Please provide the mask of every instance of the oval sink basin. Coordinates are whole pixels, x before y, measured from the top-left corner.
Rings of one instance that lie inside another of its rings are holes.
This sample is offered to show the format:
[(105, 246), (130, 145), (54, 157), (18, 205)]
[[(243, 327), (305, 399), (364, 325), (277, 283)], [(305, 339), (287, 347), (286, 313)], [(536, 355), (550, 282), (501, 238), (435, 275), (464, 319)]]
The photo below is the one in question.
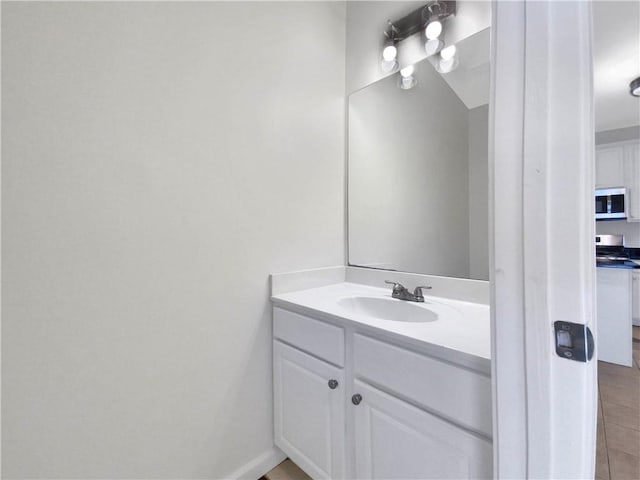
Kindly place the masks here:
[(430, 310), (421, 303), (415, 303), (391, 298), (369, 297), (363, 297), (356, 296), (352, 297), (344, 297), (338, 300), (338, 305), (351, 313), (358, 315), (366, 315), (378, 319), (402, 322), (431, 322), (438, 319), (438, 314)]

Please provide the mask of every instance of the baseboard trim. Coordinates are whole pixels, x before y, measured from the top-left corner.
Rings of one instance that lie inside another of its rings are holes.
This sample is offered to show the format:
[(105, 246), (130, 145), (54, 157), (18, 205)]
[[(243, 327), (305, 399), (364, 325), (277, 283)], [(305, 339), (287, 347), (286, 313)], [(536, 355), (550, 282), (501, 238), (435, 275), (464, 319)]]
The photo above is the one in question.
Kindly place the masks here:
[(225, 476), (224, 479), (243, 480), (257, 480), (276, 466), (287, 458), (286, 454), (276, 447), (274, 446), (273, 448), (245, 464), (230, 474)]

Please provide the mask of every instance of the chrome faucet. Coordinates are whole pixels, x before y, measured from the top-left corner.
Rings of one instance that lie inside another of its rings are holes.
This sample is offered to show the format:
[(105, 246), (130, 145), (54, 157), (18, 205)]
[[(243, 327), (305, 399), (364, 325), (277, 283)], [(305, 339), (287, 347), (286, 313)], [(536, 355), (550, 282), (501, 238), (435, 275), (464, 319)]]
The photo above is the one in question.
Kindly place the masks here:
[(393, 285), (392, 293), (392, 297), (398, 299), (407, 301), (420, 302), (424, 302), (424, 298), (423, 294), (422, 289), (431, 289), (431, 286), (418, 286), (415, 288), (413, 293), (409, 292), (408, 289), (401, 284), (393, 281), (385, 280), (385, 283)]

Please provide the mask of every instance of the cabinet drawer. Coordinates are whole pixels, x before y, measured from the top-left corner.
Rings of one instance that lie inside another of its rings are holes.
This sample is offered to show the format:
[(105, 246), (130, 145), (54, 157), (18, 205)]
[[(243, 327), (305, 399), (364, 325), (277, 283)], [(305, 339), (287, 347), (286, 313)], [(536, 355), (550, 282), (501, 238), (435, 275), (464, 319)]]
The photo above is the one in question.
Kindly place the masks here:
[(339, 327), (279, 308), (274, 306), (273, 313), (273, 336), (278, 338), (300, 349), (339, 366), (344, 366), (344, 329)]
[(356, 376), (368, 380), (427, 408), (460, 425), (482, 433), (490, 437), (492, 433), (492, 409), (491, 382), (488, 376), (423, 355), (400, 348), (356, 333), (354, 337), (354, 368)]

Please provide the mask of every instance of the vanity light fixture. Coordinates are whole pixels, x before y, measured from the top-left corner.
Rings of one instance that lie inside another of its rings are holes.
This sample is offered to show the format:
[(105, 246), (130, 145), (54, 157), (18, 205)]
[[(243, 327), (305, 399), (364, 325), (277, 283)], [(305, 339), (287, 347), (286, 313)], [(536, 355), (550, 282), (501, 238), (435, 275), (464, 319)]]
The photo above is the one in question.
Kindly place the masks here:
[(424, 46), (427, 56), (431, 56), (434, 55), (439, 52), (442, 48), (444, 44), (442, 40), (438, 38), (430, 40), (426, 41)]
[(432, 40), (437, 39), (441, 35), (443, 27), (440, 21), (436, 15), (435, 17), (430, 20), (425, 29), (425, 35), (428, 40)]
[(397, 53), (398, 53), (396, 44), (398, 41), (398, 32), (395, 26), (389, 21), (389, 25), (388, 30), (384, 33), (387, 38), (382, 51), (381, 70), (385, 73), (390, 73), (397, 69), (398, 65), (397, 58)]
[(408, 65), (400, 70), (400, 77), (398, 83), (398, 85), (401, 89), (406, 90), (413, 88), (417, 83), (417, 81), (413, 75), (415, 70), (414, 65)]
[[(444, 45), (443, 37), (445, 28), (445, 19), (455, 15), (457, 4), (455, 0), (431, 0), (425, 5), (396, 21), (388, 20), (388, 29), (384, 32), (385, 38), (381, 52), (380, 64), (382, 72), (387, 73), (395, 72), (401, 64), (404, 64), (402, 52), (402, 42), (412, 36), (419, 35), (425, 41), (424, 46), (427, 56), (435, 55), (443, 49)], [(412, 73), (407, 75), (400, 75), (399, 84), (400, 88), (405, 89), (413, 88), (417, 82)], [(416, 52), (409, 52), (407, 56), (415, 62)], [(457, 58), (448, 64), (456, 64), (450, 69), (457, 67)]]
[(400, 71), (401, 76), (407, 78), (412, 76), (415, 70), (415, 69), (414, 65), (407, 65), (409, 66), (405, 67), (402, 69)]
[(630, 82), (629, 89), (631, 95), (636, 97), (640, 97), (640, 77), (637, 78)]
[(446, 18), (455, 14), (456, 6), (455, 2), (450, 2), (435, 0), (427, 4), (423, 9), (422, 13), (423, 21), (426, 21), (426, 26), (424, 32), (426, 39), (424, 46), (427, 56), (433, 55), (439, 52), (443, 48), (444, 43), (441, 37), (444, 29), (443, 23)]
[(458, 67), (459, 61), (457, 55), (456, 56), (457, 50), (455, 44), (447, 47), (443, 49), (440, 53), (440, 57), (436, 65), (436, 70), (440, 73), (448, 73), (454, 70)]

